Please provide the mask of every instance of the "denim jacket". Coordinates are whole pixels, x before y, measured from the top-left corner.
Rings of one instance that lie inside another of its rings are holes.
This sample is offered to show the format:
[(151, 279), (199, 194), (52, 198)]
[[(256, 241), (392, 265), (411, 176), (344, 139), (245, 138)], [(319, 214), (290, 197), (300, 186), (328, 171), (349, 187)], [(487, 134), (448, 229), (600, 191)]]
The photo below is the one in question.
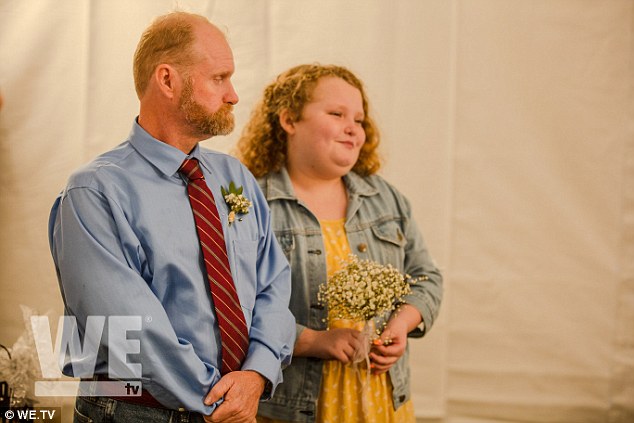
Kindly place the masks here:
[[(348, 202), (345, 229), (352, 252), (362, 259), (371, 259), (383, 264), (389, 263), (402, 272), (414, 277), (427, 276), (427, 280), (412, 285), (412, 292), (404, 301), (415, 307), (423, 317), (423, 332), (428, 331), (437, 317), (442, 297), (442, 276), (430, 257), (422, 237), (412, 217), (408, 200), (380, 176), (362, 177), (351, 171), (344, 179), (348, 193)], [(292, 269), (292, 288), (290, 308), (296, 319), (298, 339), (305, 326), (319, 331), (326, 329), (327, 310), (317, 301), (318, 286), (327, 280), (326, 265), (322, 235), (318, 220), (304, 204), (296, 197), (287, 171), (283, 169), (278, 173), (271, 173), (258, 180), (271, 209), (272, 226), (280, 245), (284, 251)], [(314, 421), (322, 376), (322, 359), (293, 356), (291, 365), (283, 371), (283, 383), (279, 385), (273, 398), (260, 404), (258, 414), (272, 418), (308, 422)], [(410, 398), (408, 355), (408, 349), (389, 371), (393, 389), (393, 403), (395, 409)]]

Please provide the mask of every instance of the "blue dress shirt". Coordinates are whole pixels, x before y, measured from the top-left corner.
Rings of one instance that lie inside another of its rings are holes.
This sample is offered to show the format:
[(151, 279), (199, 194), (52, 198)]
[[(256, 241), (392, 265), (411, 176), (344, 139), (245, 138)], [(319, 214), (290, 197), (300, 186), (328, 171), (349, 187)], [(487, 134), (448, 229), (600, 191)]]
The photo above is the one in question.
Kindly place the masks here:
[[(223, 226), (231, 270), (249, 330), (249, 350), (242, 370), (256, 370), (272, 383), (273, 390), (282, 379), (281, 366), (289, 363), (295, 337), (295, 321), (288, 308), (290, 293), (290, 272), (288, 263), (272, 232), (269, 208), (253, 176), (233, 157), (196, 146), (189, 155), (152, 137), (135, 122), (128, 140), (77, 171), (70, 178), (67, 186), (54, 203), (49, 222), (49, 239), (67, 315), (76, 316), (81, 341), (86, 340), (86, 320), (88, 316), (141, 316), (142, 330), (127, 332), (128, 339), (139, 339), (140, 353), (117, 355), (115, 346), (108, 344), (106, 326), (94, 370), (89, 357), (65, 357), (64, 374), (78, 377), (90, 377), (94, 374), (104, 374), (123, 363), (139, 363), (142, 367), (142, 386), (166, 406), (210, 414), (216, 405), (205, 406), (202, 401), (210, 389), (220, 378), (220, 339), (185, 181), (177, 171), (185, 158), (198, 158), (207, 183), (214, 196)], [(228, 187), (231, 181), (244, 188), (243, 194), (254, 203), (249, 213), (240, 216), (229, 226), (228, 209), (221, 194), (221, 186)]]

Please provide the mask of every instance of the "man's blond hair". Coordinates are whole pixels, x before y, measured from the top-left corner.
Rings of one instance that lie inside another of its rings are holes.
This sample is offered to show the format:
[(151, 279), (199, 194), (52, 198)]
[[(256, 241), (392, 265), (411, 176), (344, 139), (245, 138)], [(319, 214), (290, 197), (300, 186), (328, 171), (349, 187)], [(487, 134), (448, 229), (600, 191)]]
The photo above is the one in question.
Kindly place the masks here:
[(169, 64), (180, 70), (186, 69), (195, 62), (193, 47), (195, 39), (193, 24), (195, 20), (202, 20), (211, 24), (205, 16), (179, 11), (157, 17), (143, 33), (135, 51), (133, 63), (133, 73), (136, 93), (139, 98), (143, 97), (153, 74), (157, 66), (163, 63)]

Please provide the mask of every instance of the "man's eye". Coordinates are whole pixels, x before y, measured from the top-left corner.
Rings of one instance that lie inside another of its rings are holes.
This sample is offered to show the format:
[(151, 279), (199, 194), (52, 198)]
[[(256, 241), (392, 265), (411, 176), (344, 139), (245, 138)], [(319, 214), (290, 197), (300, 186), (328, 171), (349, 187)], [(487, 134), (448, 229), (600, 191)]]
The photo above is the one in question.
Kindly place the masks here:
[(330, 114), (336, 116), (341, 117), (342, 115), (342, 113), (340, 112), (330, 112)]

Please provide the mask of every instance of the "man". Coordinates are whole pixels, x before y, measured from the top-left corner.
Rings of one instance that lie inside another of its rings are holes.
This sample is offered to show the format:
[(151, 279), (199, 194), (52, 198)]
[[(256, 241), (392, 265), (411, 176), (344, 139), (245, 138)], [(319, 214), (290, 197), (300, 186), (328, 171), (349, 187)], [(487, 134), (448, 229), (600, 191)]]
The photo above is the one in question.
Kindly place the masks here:
[[(203, 17), (179, 11), (157, 18), (143, 34), (134, 57), (135, 86), (140, 102), (140, 112), (127, 141), (75, 172), (52, 208), (48, 232), (67, 315), (75, 316), (84, 351), (67, 354), (63, 373), (82, 378), (75, 412), (97, 420), (95, 413), (114, 413), (114, 421), (169, 421), (254, 422), (259, 398), (267, 399), (281, 380), (281, 366), (289, 363), (294, 339), (294, 320), (288, 308), (291, 281), (288, 264), (272, 233), (268, 207), (252, 175), (234, 158), (199, 147), (198, 141), (233, 130), (232, 106), (239, 101), (230, 79), (235, 69), (232, 52), (222, 32)], [(130, 379), (140, 380), (143, 394), (101, 396), (108, 386)], [(86, 346), (95, 335), (90, 316), (106, 316), (99, 351), (91, 357)], [(138, 327), (119, 328), (115, 316), (137, 317)], [(138, 339), (136, 351), (128, 349), (131, 338)]]

